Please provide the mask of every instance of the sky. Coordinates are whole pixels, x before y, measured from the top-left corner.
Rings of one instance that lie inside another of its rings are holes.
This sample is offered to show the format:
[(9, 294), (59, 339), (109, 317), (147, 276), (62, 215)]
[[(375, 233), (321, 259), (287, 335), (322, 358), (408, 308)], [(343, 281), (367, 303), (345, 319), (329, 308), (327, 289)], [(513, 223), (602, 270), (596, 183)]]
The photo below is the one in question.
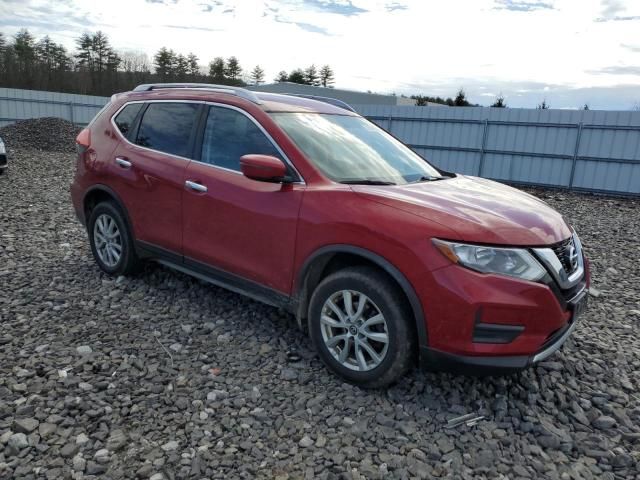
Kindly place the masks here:
[(269, 82), (282, 69), (329, 64), (335, 70), (337, 88), (409, 95), (452, 96), (463, 87), (470, 101), (488, 106), (501, 93), (510, 107), (534, 107), (544, 100), (553, 108), (580, 108), (586, 103), (593, 109), (628, 110), (640, 104), (640, 0), (196, 0), (0, 0), (0, 31), (9, 37), (25, 27), (38, 37), (47, 34), (73, 51), (75, 38), (85, 31), (105, 31), (116, 49), (142, 51), (151, 55), (164, 45), (180, 53), (196, 53), (204, 66), (215, 56), (237, 56), (245, 70), (261, 65)]

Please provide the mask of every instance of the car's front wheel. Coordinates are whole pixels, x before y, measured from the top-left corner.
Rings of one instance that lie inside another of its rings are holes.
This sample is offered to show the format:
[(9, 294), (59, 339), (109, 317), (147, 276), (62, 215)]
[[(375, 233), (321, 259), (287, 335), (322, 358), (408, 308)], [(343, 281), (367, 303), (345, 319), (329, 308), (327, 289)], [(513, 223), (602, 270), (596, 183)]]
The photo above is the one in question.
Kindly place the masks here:
[(347, 380), (361, 386), (373, 388), (386, 386), (399, 380), (412, 367), (415, 351), (415, 338), (411, 313), (406, 305), (406, 300), (396, 284), (380, 271), (370, 267), (352, 267), (331, 274), (320, 283), (311, 298), (309, 310), (310, 335), (321, 358), (329, 368)]
[(135, 251), (132, 236), (125, 219), (120, 210), (112, 202), (102, 202), (95, 206), (90, 215), (88, 225), (88, 232), (91, 248), (95, 261), (103, 271), (111, 275), (126, 275), (134, 273), (138, 270), (140, 263)]

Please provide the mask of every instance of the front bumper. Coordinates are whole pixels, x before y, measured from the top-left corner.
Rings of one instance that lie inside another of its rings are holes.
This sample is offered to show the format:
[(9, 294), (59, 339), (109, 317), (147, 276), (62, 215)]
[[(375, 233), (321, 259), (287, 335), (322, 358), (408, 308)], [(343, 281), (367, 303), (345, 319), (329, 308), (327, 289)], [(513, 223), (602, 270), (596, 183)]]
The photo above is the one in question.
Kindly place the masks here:
[(585, 273), (580, 282), (571, 289), (561, 290), (549, 276), (538, 283), (488, 274), (482, 274), (454, 265), (440, 269), (432, 274), (436, 284), (430, 286), (432, 298), (439, 298), (439, 302), (424, 302), (428, 335), (427, 343), (421, 346), (420, 356), (422, 366), (428, 370), (443, 370), (457, 373), (481, 375), (507, 373), (524, 369), (548, 358), (560, 348), (575, 329), (586, 305), (589, 280), (588, 263), (585, 258)]
[(446, 371), (457, 374), (478, 375), (495, 375), (513, 373), (527, 368), (546, 359), (559, 350), (578, 325), (579, 321), (571, 321), (566, 328), (549, 343), (536, 353), (530, 356), (524, 355), (502, 356), (468, 356), (454, 354), (426, 347), (421, 347), (420, 357), (423, 368), (427, 370), (440, 371)]

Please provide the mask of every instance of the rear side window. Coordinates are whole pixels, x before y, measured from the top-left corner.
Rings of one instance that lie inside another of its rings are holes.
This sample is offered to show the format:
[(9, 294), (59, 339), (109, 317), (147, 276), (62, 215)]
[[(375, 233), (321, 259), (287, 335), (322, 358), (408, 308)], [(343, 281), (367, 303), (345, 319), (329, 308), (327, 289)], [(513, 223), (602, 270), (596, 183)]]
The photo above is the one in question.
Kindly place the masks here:
[(129, 132), (138, 113), (144, 104), (140, 103), (136, 103), (134, 104), (130, 104), (123, 108), (117, 115), (114, 119), (116, 125), (122, 134), (123, 136), (127, 137)]
[(171, 154), (186, 157), (190, 154), (189, 149), (190, 139), (195, 122), (199, 105), (188, 103), (150, 103), (143, 115), (135, 143), (138, 145)]
[(245, 115), (237, 111), (228, 108), (211, 106), (209, 110), (203, 140), (201, 161), (207, 163), (240, 172), (240, 157), (247, 154), (261, 154), (274, 156), (282, 159), (277, 149), (255, 123)]

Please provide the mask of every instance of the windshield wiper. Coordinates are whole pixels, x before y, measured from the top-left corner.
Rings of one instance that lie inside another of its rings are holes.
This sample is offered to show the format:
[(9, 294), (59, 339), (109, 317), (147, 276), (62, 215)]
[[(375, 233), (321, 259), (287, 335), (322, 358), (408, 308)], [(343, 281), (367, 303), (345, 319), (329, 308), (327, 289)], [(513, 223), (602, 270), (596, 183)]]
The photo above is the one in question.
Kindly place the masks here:
[(352, 184), (373, 185), (396, 185), (396, 183), (391, 181), (378, 180), (372, 179), (351, 179), (347, 180), (343, 180), (338, 183), (345, 184)]
[(410, 183), (426, 182), (442, 180), (448, 179), (450, 177), (440, 176), (423, 176)]

